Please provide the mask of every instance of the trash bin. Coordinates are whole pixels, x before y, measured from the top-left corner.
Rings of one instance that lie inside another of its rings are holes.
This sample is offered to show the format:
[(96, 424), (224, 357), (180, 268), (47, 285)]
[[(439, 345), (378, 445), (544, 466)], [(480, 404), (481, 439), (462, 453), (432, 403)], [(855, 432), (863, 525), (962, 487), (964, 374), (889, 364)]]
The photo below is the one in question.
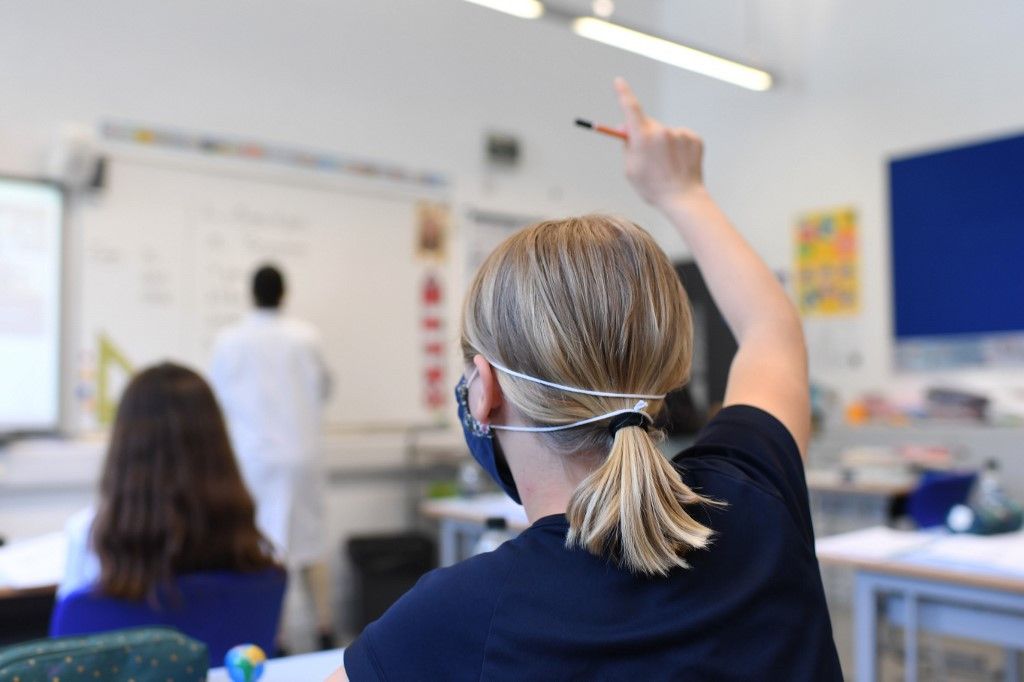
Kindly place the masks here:
[(347, 546), (349, 557), (354, 567), (355, 609), (354, 626), (360, 631), (380, 616), (400, 597), (413, 586), (422, 575), (437, 566), (436, 545), (430, 537), (417, 533), (394, 534), (351, 537)]

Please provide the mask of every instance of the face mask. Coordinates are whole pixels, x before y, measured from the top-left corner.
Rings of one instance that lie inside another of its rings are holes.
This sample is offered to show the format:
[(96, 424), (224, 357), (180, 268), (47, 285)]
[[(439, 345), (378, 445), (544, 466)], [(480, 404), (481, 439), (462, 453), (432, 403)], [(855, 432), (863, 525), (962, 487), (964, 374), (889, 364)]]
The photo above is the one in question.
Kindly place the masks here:
[(489, 426), (478, 421), (472, 416), (468, 404), (469, 384), (476, 375), (476, 371), (468, 382), (465, 377), (461, 378), (456, 387), (455, 392), (458, 408), (458, 414), (468, 448), (473, 457), (510, 498), (518, 504), (522, 504), (512, 475)]
[(620, 409), (568, 424), (543, 427), (509, 426), (482, 424), (472, 416), (468, 402), (469, 387), (478, 374), (476, 368), (467, 380), (464, 376), (458, 383), (455, 390), (459, 417), (467, 445), (474, 458), (492, 478), (518, 505), (522, 503), (507, 463), (492, 433), (493, 429), (522, 432), (549, 432), (569, 429), (611, 418), (615, 418), (610, 426), (611, 433), (623, 426), (642, 425), (645, 421), (649, 423), (654, 420), (643, 410), (649, 405), (645, 399), (663, 399), (666, 394), (633, 394), (595, 391), (567, 386), (547, 381), (508, 369), (494, 362), (487, 361), (496, 369), (504, 373), (536, 383), (564, 391), (604, 397), (641, 399), (631, 408)]

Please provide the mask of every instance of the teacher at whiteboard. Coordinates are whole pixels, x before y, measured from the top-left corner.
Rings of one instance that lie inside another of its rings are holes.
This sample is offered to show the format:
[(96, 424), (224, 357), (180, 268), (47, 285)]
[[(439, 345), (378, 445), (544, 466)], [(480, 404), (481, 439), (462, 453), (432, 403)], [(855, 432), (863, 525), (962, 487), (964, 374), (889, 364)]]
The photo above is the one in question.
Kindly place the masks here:
[(257, 523), (261, 531), (272, 541), (291, 571), (298, 571), (316, 610), (321, 647), (333, 646), (333, 624), (329, 577), (325, 561), (326, 539), (321, 461), (322, 410), (330, 392), (330, 382), (316, 330), (304, 322), (286, 317), (280, 312), (286, 291), (284, 276), (276, 267), (267, 264), (254, 272), (252, 287), (255, 309), (238, 323), (222, 331), (215, 341), (210, 377), (225, 414), (242, 473), (257, 505)]

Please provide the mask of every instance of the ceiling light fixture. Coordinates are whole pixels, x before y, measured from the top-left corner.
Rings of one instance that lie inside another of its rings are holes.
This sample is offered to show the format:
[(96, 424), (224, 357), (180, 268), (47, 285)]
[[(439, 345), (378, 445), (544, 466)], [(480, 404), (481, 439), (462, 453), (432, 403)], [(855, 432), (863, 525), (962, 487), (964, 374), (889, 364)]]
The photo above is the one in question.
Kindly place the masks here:
[(615, 6), (613, 0), (593, 0), (591, 4), (592, 11), (596, 16), (607, 19), (615, 12)]
[(466, 0), (466, 1), (521, 18), (528, 19), (535, 19), (541, 17), (544, 13), (544, 5), (538, 0)]
[[(772, 87), (772, 76), (768, 72), (670, 41), (593, 17), (579, 17), (571, 22), (572, 29), (577, 35), (675, 66), (755, 91), (766, 91)], [(483, 4), (479, 0), (469, 0)]]

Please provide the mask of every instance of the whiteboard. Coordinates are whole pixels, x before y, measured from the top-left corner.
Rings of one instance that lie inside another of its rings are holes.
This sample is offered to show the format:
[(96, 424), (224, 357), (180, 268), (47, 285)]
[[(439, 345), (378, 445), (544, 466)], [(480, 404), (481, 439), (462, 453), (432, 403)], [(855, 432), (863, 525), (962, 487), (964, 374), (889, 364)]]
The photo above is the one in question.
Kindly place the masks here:
[[(451, 258), (443, 248), (427, 257), (418, 252), (418, 224), (424, 205), (443, 212), (445, 196), (382, 186), (292, 172), (240, 171), (233, 166), (176, 163), (145, 158), (115, 157), (108, 162), (106, 187), (100, 195), (79, 205), (75, 222), (81, 232), (79, 351), (76, 397), (81, 428), (101, 427), (109, 418), (109, 405), (126, 382), (131, 369), (169, 358), (203, 369), (208, 366), (215, 334), (251, 309), (250, 283), (253, 270), (267, 261), (281, 265), (287, 279), (286, 313), (308, 321), (320, 331), (335, 390), (326, 411), (326, 424), (337, 429), (397, 429), (443, 422), (447, 413), (425, 402), (425, 340), (431, 333), (453, 349)], [(422, 295), (428, 277), (438, 282), (445, 296), (440, 310), (426, 311)], [(425, 333), (422, 320), (427, 313), (442, 318), (441, 329)], [(448, 384), (449, 361), (442, 367), (444, 386)]]
[(56, 430), (60, 417), (60, 360), (63, 234), (63, 193), (57, 185), (15, 178), (0, 178), (0, 433)]

